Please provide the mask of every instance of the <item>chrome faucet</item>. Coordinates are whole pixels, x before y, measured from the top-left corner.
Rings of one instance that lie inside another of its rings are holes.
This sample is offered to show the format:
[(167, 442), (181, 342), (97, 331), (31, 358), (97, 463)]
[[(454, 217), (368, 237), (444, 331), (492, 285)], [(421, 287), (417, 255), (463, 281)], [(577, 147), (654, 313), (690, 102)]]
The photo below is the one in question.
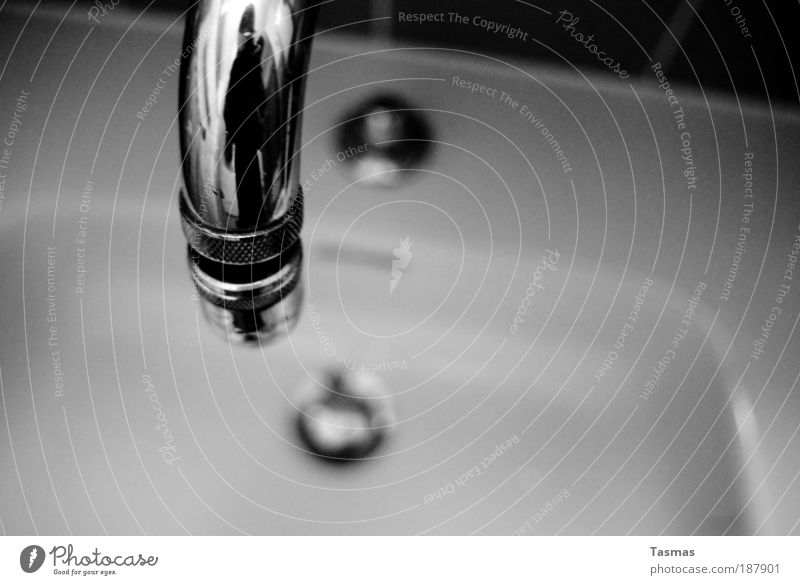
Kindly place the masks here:
[(191, 277), (207, 318), (231, 340), (258, 344), (284, 335), (298, 319), (303, 295), (301, 279), (303, 200), (299, 179), (298, 143), (306, 73), (318, 8), (318, 0), (200, 0), (191, 10), (186, 24), (181, 66), (180, 107), (180, 140), (184, 186), (180, 199), (182, 226), (188, 242)]

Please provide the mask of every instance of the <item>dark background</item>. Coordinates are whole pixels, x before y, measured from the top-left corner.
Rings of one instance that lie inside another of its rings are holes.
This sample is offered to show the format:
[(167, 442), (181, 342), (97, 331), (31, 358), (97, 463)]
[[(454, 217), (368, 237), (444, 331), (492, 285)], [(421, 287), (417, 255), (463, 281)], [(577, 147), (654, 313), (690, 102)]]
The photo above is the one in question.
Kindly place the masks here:
[[(580, 69), (603, 67), (594, 56), (572, 39), (555, 21), (555, 17), (535, 8), (540, 7), (554, 14), (561, 10), (568, 10), (581, 19), (575, 30), (594, 34), (598, 45), (609, 54), (620, 60), (632, 76), (641, 74), (651, 58), (662, 62), (672, 83), (678, 82), (702, 87), (706, 91), (738, 92), (739, 97), (795, 103), (800, 102), (797, 80), (790, 58), (800, 54), (797, 26), (800, 21), (800, 2), (796, 0), (732, 0), (731, 6), (722, 0), (436, 0), (332, 0), (321, 7), (319, 30), (335, 29), (328, 34), (354, 34), (393, 38), (397, 42), (449, 47), (574, 66)], [(508, 39), (472, 26), (432, 23), (422, 24), (398, 22), (397, 14), (401, 12), (457, 12), (470, 16), (479, 15), (488, 19), (518, 27), (528, 32), (529, 42)], [(119, 0), (127, 9), (139, 11), (144, 9), (180, 13), (192, 4), (192, 0)], [(734, 5), (741, 10), (752, 38), (744, 39), (730, 10)], [(667, 27), (680, 42), (676, 44)], [(92, 1), (80, 0), (90, 6)]]

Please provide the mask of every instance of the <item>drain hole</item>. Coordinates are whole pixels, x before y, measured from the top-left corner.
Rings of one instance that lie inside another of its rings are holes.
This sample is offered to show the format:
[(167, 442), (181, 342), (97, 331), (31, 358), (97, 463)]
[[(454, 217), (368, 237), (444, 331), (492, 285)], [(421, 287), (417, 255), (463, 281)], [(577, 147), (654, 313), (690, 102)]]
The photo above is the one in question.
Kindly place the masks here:
[(343, 463), (362, 460), (372, 453), (385, 439), (391, 419), (387, 395), (381, 378), (367, 372), (328, 372), (320, 379), (324, 385), (311, 380), (302, 390), (296, 424), (298, 435), (310, 452), (326, 461)]

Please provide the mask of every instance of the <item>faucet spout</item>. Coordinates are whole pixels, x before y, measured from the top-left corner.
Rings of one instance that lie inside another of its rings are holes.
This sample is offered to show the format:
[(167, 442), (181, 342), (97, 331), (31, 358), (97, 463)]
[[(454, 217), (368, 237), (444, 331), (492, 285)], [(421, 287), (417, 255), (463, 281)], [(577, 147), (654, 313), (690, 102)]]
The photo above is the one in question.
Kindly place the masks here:
[(296, 320), (302, 295), (300, 280), (302, 254), (300, 236), (303, 214), (303, 195), (299, 183), (298, 145), (305, 80), (318, 8), (316, 0), (200, 0), (190, 11), (186, 25), (181, 65), (180, 108), (180, 141), (184, 187), (180, 200), (182, 224), (188, 243), (192, 277), (205, 314), (234, 341), (265, 342), (283, 334)]

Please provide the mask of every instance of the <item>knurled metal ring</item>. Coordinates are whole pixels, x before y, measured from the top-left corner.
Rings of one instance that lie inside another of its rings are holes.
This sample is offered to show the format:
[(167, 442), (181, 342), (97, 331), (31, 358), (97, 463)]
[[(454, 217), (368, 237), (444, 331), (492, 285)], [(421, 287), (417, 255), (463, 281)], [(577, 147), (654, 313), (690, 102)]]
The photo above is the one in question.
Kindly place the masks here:
[(183, 195), (180, 199), (180, 208), (183, 231), (191, 248), (208, 259), (227, 264), (246, 265), (267, 261), (280, 256), (296, 242), (300, 235), (303, 221), (303, 191), (299, 189), (291, 208), (277, 221), (263, 228), (244, 233), (220, 230), (203, 223), (186, 202)]
[(296, 287), (300, 280), (302, 272), (301, 268), (303, 255), (302, 248), (298, 246), (281, 270), (270, 279), (255, 282), (248, 285), (233, 285), (215, 279), (205, 274), (202, 269), (189, 258), (191, 274), (197, 293), (212, 304), (230, 310), (248, 311), (265, 309), (277, 303), (290, 294)]

